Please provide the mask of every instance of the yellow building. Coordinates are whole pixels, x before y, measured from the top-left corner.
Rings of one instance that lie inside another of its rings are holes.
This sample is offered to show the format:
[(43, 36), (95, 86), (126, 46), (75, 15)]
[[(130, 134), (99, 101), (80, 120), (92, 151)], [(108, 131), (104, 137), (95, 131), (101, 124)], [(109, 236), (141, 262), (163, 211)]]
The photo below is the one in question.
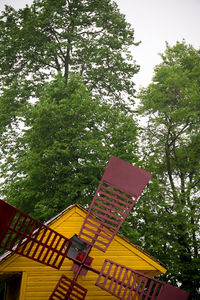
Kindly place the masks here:
[[(58, 270), (52, 268), (16, 254), (7, 253), (0, 257), (0, 281), (6, 282), (6, 286), (4, 300), (48, 300), (58, 281), (63, 274), (72, 279), (74, 275), (73, 271), (71, 271), (72, 261), (65, 259), (62, 267)], [(120, 235), (117, 234), (105, 254), (97, 249), (93, 248), (90, 255), (93, 259), (92, 266), (96, 269), (100, 270), (106, 258), (126, 266), (133, 269), (152, 276), (158, 275), (167, 272), (166, 268), (160, 263), (145, 252)], [(75, 233), (78, 234), (84, 219), (85, 219), (87, 212), (84, 208), (76, 204), (71, 206), (55, 217), (48, 222), (47, 225), (54, 230), (69, 238), (71, 238)], [(117, 299), (95, 285), (98, 275), (90, 271), (89, 270), (86, 276), (79, 276), (78, 281), (79, 284), (88, 290), (86, 300)]]

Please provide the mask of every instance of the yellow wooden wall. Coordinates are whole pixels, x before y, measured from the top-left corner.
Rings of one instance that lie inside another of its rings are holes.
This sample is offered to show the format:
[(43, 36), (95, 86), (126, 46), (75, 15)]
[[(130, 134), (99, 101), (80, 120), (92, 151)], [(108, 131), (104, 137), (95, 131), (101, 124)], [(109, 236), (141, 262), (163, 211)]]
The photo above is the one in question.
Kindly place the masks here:
[[(15, 254), (9, 257), (0, 263), (0, 274), (3, 272), (23, 272), (20, 294), (20, 300), (47, 300), (49, 297), (61, 275), (63, 274), (72, 279), (74, 274), (71, 270), (72, 262), (66, 259), (59, 271)], [(166, 269), (148, 255), (139, 250), (139, 249), (125, 239), (118, 235), (117, 235), (105, 253), (93, 248), (90, 254), (90, 256), (94, 258), (92, 265), (95, 268), (100, 270), (106, 258), (110, 259), (116, 262), (127, 266), (134, 269), (153, 276), (166, 272)], [(76, 233), (78, 234), (84, 219), (86, 215), (86, 211), (77, 205), (74, 205), (55, 220), (49, 224), (50, 227), (68, 238), (72, 237)], [(88, 290), (86, 298), (87, 300), (100, 299), (117, 299), (94, 285), (98, 275), (89, 271), (86, 276), (79, 276), (78, 283)]]

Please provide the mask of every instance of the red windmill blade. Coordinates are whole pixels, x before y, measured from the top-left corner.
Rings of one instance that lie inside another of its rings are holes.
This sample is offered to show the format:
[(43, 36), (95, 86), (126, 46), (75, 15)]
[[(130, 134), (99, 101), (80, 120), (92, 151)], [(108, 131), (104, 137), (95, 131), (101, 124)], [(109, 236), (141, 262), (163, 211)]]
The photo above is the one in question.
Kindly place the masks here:
[(59, 269), (62, 264), (71, 245), (71, 241), (62, 235), (48, 227), (31, 217), (5, 202), (0, 199), (0, 248), (11, 251), (26, 257), (54, 268)]
[(105, 290), (116, 297), (121, 300), (138, 300), (142, 299), (147, 300), (187, 300), (189, 296), (188, 293), (178, 288), (172, 286), (166, 283), (144, 274), (127, 267), (114, 262), (110, 260), (106, 259), (97, 279), (96, 285)]
[(104, 173), (93, 199), (79, 234), (79, 238), (100, 250), (105, 252), (116, 234), (136, 202), (138, 198), (149, 181), (152, 175), (149, 173), (143, 170), (133, 166), (122, 160), (116, 157), (112, 156)]
[(64, 275), (62, 275), (56, 287), (50, 297), (49, 300), (58, 300), (73, 299), (84, 300), (87, 292), (87, 289), (84, 288), (75, 282), (76, 281), (71, 280)]

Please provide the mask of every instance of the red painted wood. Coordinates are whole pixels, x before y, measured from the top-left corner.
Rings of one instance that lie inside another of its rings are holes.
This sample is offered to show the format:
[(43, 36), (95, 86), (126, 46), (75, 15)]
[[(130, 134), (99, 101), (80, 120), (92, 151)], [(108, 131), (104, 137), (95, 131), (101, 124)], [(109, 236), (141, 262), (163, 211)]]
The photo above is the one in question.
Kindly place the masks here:
[(76, 274), (79, 270), (81, 262), (82, 263), (82, 267), (79, 273), (79, 275), (87, 276), (86, 275), (88, 271), (88, 268), (86, 267), (91, 266), (93, 259), (93, 258), (88, 255), (89, 256), (85, 256), (85, 253), (81, 252), (80, 252), (76, 258), (76, 261), (80, 261), (80, 264), (79, 264), (76, 262), (74, 262), (73, 266), (72, 264), (72, 269)]
[(105, 252), (134, 205), (151, 177), (151, 174), (143, 170), (133, 166), (116, 157), (112, 156), (105, 171), (91, 204), (79, 234), (79, 238), (100, 250)]
[(185, 300), (189, 299), (189, 294), (185, 291), (175, 287), (168, 284), (165, 284), (157, 299), (158, 300)]
[[(29, 216), (5, 202), (0, 199), (0, 248), (17, 253), (21, 255), (34, 260), (43, 264), (59, 269), (62, 263), (65, 258), (71, 244), (71, 242), (65, 237)], [(66, 243), (68, 245), (66, 248)]]
[(4, 237), (7, 231), (8, 226), (9, 227), (12, 220), (15, 215), (15, 210), (12, 206), (8, 206), (5, 201), (0, 200), (0, 242)]
[(140, 299), (147, 300), (186, 300), (190, 297), (188, 293), (178, 288), (176, 288), (168, 284), (151, 277), (122, 265), (116, 263), (112, 261), (107, 259), (104, 264), (100, 272), (97, 280), (96, 285), (105, 290), (116, 297), (121, 300), (142, 300)]
[(111, 156), (111, 157), (108, 164), (103, 176), (104, 180), (107, 184), (112, 186), (115, 187), (123, 192), (127, 193), (127, 194), (135, 197), (138, 198), (147, 184), (151, 178), (152, 174), (128, 163), (121, 159), (114, 156)]
[(73, 300), (77, 299), (80, 300), (84, 300), (86, 296), (87, 292), (87, 289), (84, 288), (78, 284), (74, 281), (68, 278), (64, 275), (62, 275), (54, 290), (49, 299), (50, 300), (64, 300), (69, 299)]

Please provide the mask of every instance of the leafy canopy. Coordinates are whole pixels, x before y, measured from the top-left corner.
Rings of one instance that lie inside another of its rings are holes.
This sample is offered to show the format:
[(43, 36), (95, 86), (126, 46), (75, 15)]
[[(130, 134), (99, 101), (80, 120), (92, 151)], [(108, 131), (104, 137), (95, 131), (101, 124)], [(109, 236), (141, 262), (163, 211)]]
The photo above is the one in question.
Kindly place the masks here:
[(153, 181), (138, 208), (137, 227), (140, 231), (141, 241), (145, 248), (169, 266), (168, 276), (172, 283), (181, 283), (183, 289), (189, 290), (195, 300), (199, 289), (199, 269), (200, 263), (198, 254), (199, 250), (199, 210), (200, 196), (199, 192), (200, 184), (200, 162), (199, 158), (200, 148), (200, 125), (199, 121), (200, 111), (200, 51), (182, 41), (171, 47), (167, 43), (165, 53), (161, 55), (162, 63), (156, 66), (153, 81), (146, 89), (142, 89), (139, 95), (141, 102), (141, 114), (147, 118), (147, 125), (143, 132), (143, 143), (142, 152), (144, 156), (144, 164), (154, 175)]
[(0, 70), (0, 81), (1, 87), (12, 87), (17, 79), (19, 87), (17, 97), (18, 101), (24, 99), (24, 95), (19, 92), (25, 89), (27, 94), (27, 99), (32, 96), (38, 96), (40, 91), (40, 85), (53, 74), (61, 71), (67, 83), (70, 71), (81, 75), (94, 93), (102, 96), (102, 100), (108, 100), (114, 103), (124, 102), (128, 97), (133, 98), (134, 90), (133, 75), (138, 72), (139, 68), (135, 63), (130, 52), (130, 47), (138, 44), (134, 42), (134, 32), (130, 25), (126, 21), (124, 15), (121, 14), (115, 2), (108, 0), (59, 0), (55, 1), (51, 0), (35, 0), (31, 6), (17, 11), (7, 5), (0, 18), (0, 57), (1, 61)]
[(46, 83), (37, 104), (29, 109), (26, 125), (21, 136), (17, 137), (15, 143), (11, 142), (9, 150), (6, 154), (7, 158), (2, 168), (3, 175), (6, 178), (2, 188), (7, 200), (22, 210), (33, 215), (41, 220), (48, 219), (73, 203), (77, 202), (85, 205), (91, 201), (105, 167), (111, 155), (115, 155), (131, 162), (136, 159), (136, 126), (133, 118), (117, 108), (101, 102), (98, 98), (92, 99), (91, 93), (79, 77), (72, 75), (67, 86), (64, 78), (59, 74), (50, 83)]
[(120, 12), (115, 2), (110, 0), (35, 0), (32, 5), (16, 11), (11, 6), (6, 6), (0, 17), (0, 86), (1, 90), (0, 99), (0, 122), (1, 146), (0, 151), (2, 159), (1, 177), (5, 178), (2, 184), (2, 196), (19, 208), (43, 220), (48, 218), (75, 201), (79, 200), (83, 205), (89, 202), (111, 153), (132, 162), (135, 158), (136, 132), (135, 124), (130, 114), (130, 106), (133, 102), (134, 89), (133, 76), (139, 69), (130, 52), (130, 47), (138, 45), (134, 41), (134, 31)]

